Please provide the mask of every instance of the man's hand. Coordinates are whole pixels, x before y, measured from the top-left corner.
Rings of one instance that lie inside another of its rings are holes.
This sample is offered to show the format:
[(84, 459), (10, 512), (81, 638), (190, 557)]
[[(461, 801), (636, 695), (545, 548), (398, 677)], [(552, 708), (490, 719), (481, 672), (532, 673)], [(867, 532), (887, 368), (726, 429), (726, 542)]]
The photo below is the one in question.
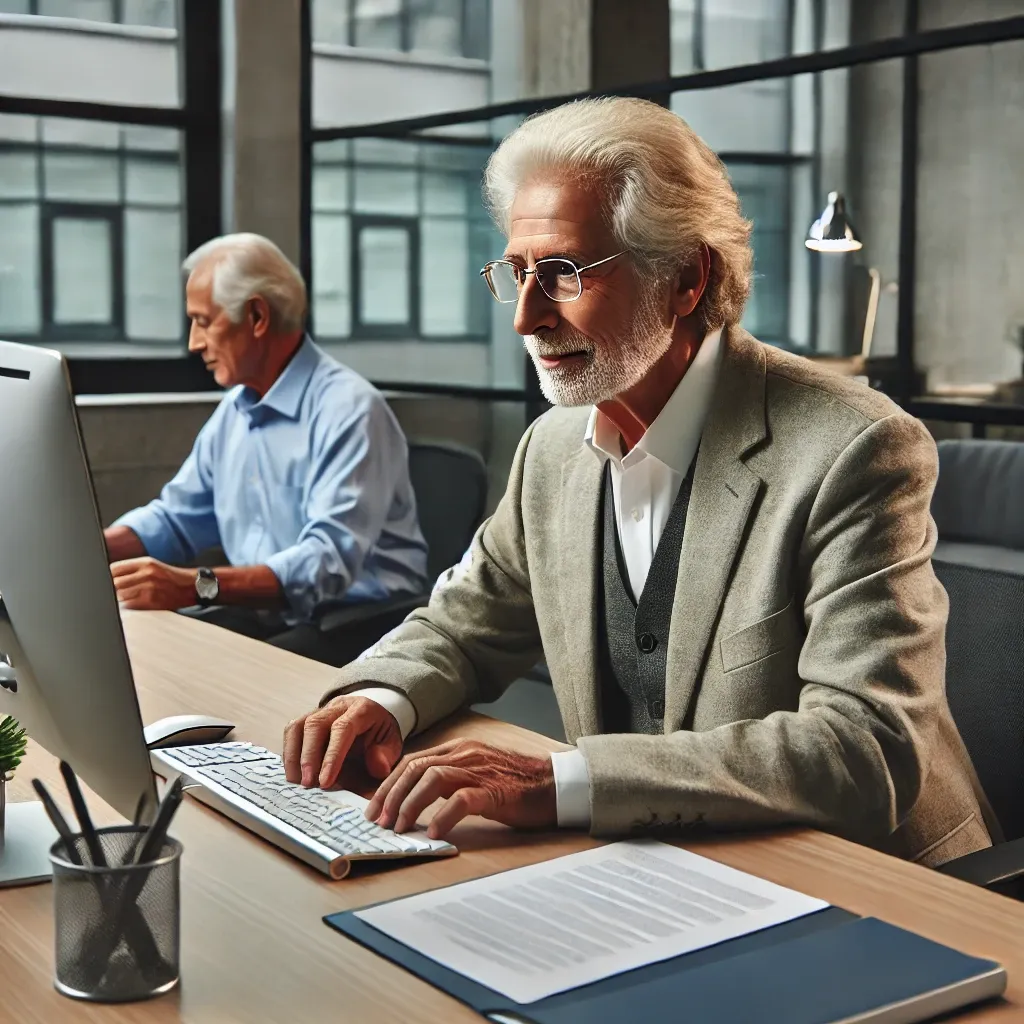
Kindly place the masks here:
[(412, 828), (423, 810), (439, 798), (447, 798), (430, 823), (427, 832), (430, 838), (442, 838), (467, 815), (478, 815), (518, 828), (544, 828), (558, 825), (553, 771), (549, 757), (534, 757), (493, 747), (475, 740), (458, 739), (407, 756), (381, 785), (367, 807), (366, 817), (399, 833)]
[(114, 562), (110, 567), (118, 600), (123, 607), (135, 610), (176, 610), (196, 604), (195, 571), (167, 565), (150, 557), (142, 557)]
[(335, 783), (346, 759), (351, 755), (362, 755), (367, 772), (375, 779), (385, 779), (401, 755), (403, 741), (397, 721), (392, 714), (375, 701), (357, 695), (342, 695), (334, 698), (321, 708), (294, 720), (285, 728), (283, 760), (287, 781), (309, 787), (317, 784), (324, 789)]

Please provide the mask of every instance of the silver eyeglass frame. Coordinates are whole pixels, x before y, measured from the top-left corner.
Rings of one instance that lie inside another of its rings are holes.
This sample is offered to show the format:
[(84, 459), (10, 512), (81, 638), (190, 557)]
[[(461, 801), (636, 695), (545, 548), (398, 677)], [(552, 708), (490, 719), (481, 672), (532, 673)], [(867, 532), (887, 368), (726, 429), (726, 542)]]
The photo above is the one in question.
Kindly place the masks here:
[(513, 298), (501, 299), (491, 279), (491, 272), (494, 267), (505, 265), (513, 268), (517, 276), (521, 274), (524, 282), (527, 275), (538, 273), (536, 269), (546, 264), (557, 263), (570, 265), (575, 271), (577, 283), (577, 294), (569, 298), (557, 298), (550, 295), (544, 288), (539, 278), (538, 283), (545, 296), (553, 302), (567, 302), (576, 301), (582, 294), (583, 289), (582, 274), (626, 254), (629, 250), (624, 250), (584, 266), (577, 266), (574, 260), (564, 257), (548, 257), (537, 260), (533, 269), (524, 268), (513, 262), (505, 259), (488, 261), (478, 274), (483, 277), (491, 294), (496, 301), (503, 304), (517, 302), (523, 285), (518, 285), (517, 295)]

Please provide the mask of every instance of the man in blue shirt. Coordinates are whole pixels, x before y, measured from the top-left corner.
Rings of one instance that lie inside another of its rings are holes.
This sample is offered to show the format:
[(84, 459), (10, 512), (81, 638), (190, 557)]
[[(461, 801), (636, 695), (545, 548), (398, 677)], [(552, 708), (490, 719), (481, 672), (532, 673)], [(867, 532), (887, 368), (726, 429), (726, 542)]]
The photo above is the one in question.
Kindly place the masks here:
[[(307, 293), (300, 273), (272, 242), (255, 234), (219, 237), (201, 247), (185, 261), (187, 310), (191, 323), (188, 350), (200, 354), (219, 386), (230, 389), (200, 432), (188, 459), (156, 500), (125, 515), (104, 532), (119, 603), (130, 609), (179, 609), (197, 604), (235, 606), (217, 622), (268, 639), (299, 623), (307, 623), (324, 602), (381, 600), (400, 594), (422, 592), (426, 586), (426, 545), (418, 526), (405, 437), (383, 397), (368, 382), (321, 351), (304, 332)], [(217, 568), (189, 568), (204, 551), (220, 546), (231, 565)]]

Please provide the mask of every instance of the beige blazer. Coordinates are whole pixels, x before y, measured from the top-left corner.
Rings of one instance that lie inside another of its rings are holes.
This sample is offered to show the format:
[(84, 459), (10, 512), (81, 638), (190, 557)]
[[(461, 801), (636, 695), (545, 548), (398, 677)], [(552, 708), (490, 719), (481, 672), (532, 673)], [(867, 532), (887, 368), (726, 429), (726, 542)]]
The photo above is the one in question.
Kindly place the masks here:
[(567, 735), (586, 757), (591, 781), (592, 832), (599, 835), (706, 827), (728, 829), (803, 823), (933, 865), (991, 844), (989, 826), (996, 827), (948, 708), (944, 687), (946, 596), (930, 565), (936, 530), (928, 510), (937, 472), (936, 448), (925, 428), (882, 395), (730, 328), (724, 333), (721, 372), (697, 457), (669, 637), (664, 736), (602, 734), (597, 673), (597, 621), (601, 464), (582, 443), (588, 410), (556, 408), (531, 425), (520, 444), (505, 495), (461, 564), (441, 578), (429, 603), (342, 673), (330, 696), (374, 683), (398, 689), (411, 698), (420, 731), (466, 704), (496, 699), (508, 684), (545, 656)]

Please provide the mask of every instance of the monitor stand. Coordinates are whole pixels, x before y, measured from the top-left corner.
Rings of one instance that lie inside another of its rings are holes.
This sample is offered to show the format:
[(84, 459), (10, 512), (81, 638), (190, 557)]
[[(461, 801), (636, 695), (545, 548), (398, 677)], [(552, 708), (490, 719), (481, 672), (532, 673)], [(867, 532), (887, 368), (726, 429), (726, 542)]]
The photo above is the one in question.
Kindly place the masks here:
[(49, 881), (52, 877), (52, 869), (48, 852), (58, 836), (39, 800), (14, 803), (7, 803), (5, 811), (5, 825), (3, 835), (0, 839), (0, 888)]

